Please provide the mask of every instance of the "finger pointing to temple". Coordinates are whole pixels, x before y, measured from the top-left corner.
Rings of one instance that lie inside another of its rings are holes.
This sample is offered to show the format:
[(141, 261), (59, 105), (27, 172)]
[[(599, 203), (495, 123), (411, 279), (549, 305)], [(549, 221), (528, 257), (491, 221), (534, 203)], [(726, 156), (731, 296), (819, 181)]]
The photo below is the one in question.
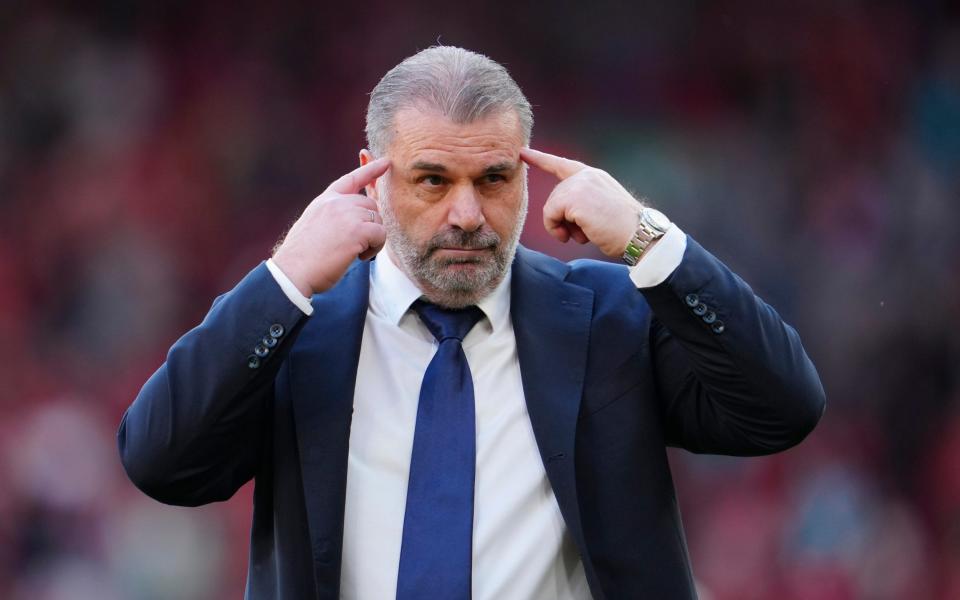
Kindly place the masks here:
[(342, 194), (356, 194), (367, 185), (371, 183), (386, 172), (390, 165), (389, 159), (385, 157), (381, 157), (357, 168), (341, 177), (332, 183), (327, 189)]
[(520, 151), (521, 158), (528, 164), (550, 173), (557, 177), (558, 179), (563, 180), (588, 167), (583, 163), (529, 148), (522, 148)]

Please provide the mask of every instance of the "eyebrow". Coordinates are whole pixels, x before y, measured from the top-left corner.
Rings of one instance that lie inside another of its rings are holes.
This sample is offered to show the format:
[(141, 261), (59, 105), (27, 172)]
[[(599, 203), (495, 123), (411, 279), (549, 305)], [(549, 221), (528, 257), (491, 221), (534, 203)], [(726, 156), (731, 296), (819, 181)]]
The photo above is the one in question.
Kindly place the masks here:
[(517, 166), (516, 164), (508, 162), (502, 162), (486, 167), (483, 174), (493, 174), (508, 171), (514, 170)]
[(422, 161), (418, 161), (412, 164), (410, 168), (412, 170), (430, 171), (433, 172), (446, 172), (446, 167), (441, 164)]
[[(424, 161), (417, 161), (411, 165), (410, 169), (414, 170), (443, 173), (448, 171), (444, 165), (437, 163), (432, 163)], [(502, 162), (488, 166), (483, 170), (483, 174), (491, 174), (514, 170), (518, 166), (510, 162)]]

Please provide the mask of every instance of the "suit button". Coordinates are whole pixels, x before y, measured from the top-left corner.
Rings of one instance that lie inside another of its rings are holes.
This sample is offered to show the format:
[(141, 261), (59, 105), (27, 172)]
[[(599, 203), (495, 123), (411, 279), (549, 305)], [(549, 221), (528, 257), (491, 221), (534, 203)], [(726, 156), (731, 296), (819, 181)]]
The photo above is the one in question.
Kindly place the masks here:
[(262, 358), (266, 357), (269, 352), (268, 348), (262, 344), (257, 344), (254, 348), (253, 352), (257, 357)]
[(693, 308), (700, 304), (698, 296), (692, 293), (685, 296), (685, 302), (688, 307)]
[(248, 356), (248, 361), (247, 365), (249, 369), (257, 369), (260, 365), (261, 362), (259, 357), (252, 354)]
[(715, 334), (721, 334), (724, 332), (725, 328), (723, 321), (718, 320), (712, 324), (711, 329)]
[(285, 331), (284, 327), (280, 324), (272, 324), (269, 329), (269, 335), (274, 338), (278, 338), (282, 337)]
[(716, 312), (711, 311), (703, 315), (702, 319), (705, 323), (710, 324), (714, 323), (717, 319)]
[(269, 348), (274, 348), (278, 343), (278, 339), (271, 336), (266, 336), (261, 340), (261, 344)]
[(707, 305), (703, 303), (698, 303), (693, 309), (694, 314), (698, 316), (702, 316), (707, 313), (708, 309)]

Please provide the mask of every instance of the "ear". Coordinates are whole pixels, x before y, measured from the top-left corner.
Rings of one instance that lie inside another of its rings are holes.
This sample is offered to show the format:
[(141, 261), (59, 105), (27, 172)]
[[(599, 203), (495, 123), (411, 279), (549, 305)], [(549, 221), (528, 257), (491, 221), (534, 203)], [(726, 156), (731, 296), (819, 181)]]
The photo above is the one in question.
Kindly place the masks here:
[[(379, 199), (376, 184), (378, 179), (375, 179), (364, 188), (367, 196), (379, 202)], [(365, 148), (360, 150), (359, 155), (360, 165), (363, 166), (374, 160), (374, 157), (368, 149)]]

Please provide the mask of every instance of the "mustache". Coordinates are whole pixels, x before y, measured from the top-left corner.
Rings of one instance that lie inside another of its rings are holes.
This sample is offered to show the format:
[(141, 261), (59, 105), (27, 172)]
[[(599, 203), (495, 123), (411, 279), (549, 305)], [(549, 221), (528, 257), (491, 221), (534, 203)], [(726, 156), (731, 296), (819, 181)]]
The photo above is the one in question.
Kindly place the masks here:
[(501, 238), (496, 232), (490, 229), (481, 229), (470, 232), (459, 229), (449, 229), (433, 236), (427, 244), (427, 255), (431, 254), (442, 248), (454, 248), (466, 250), (478, 250), (498, 247), (501, 243)]

